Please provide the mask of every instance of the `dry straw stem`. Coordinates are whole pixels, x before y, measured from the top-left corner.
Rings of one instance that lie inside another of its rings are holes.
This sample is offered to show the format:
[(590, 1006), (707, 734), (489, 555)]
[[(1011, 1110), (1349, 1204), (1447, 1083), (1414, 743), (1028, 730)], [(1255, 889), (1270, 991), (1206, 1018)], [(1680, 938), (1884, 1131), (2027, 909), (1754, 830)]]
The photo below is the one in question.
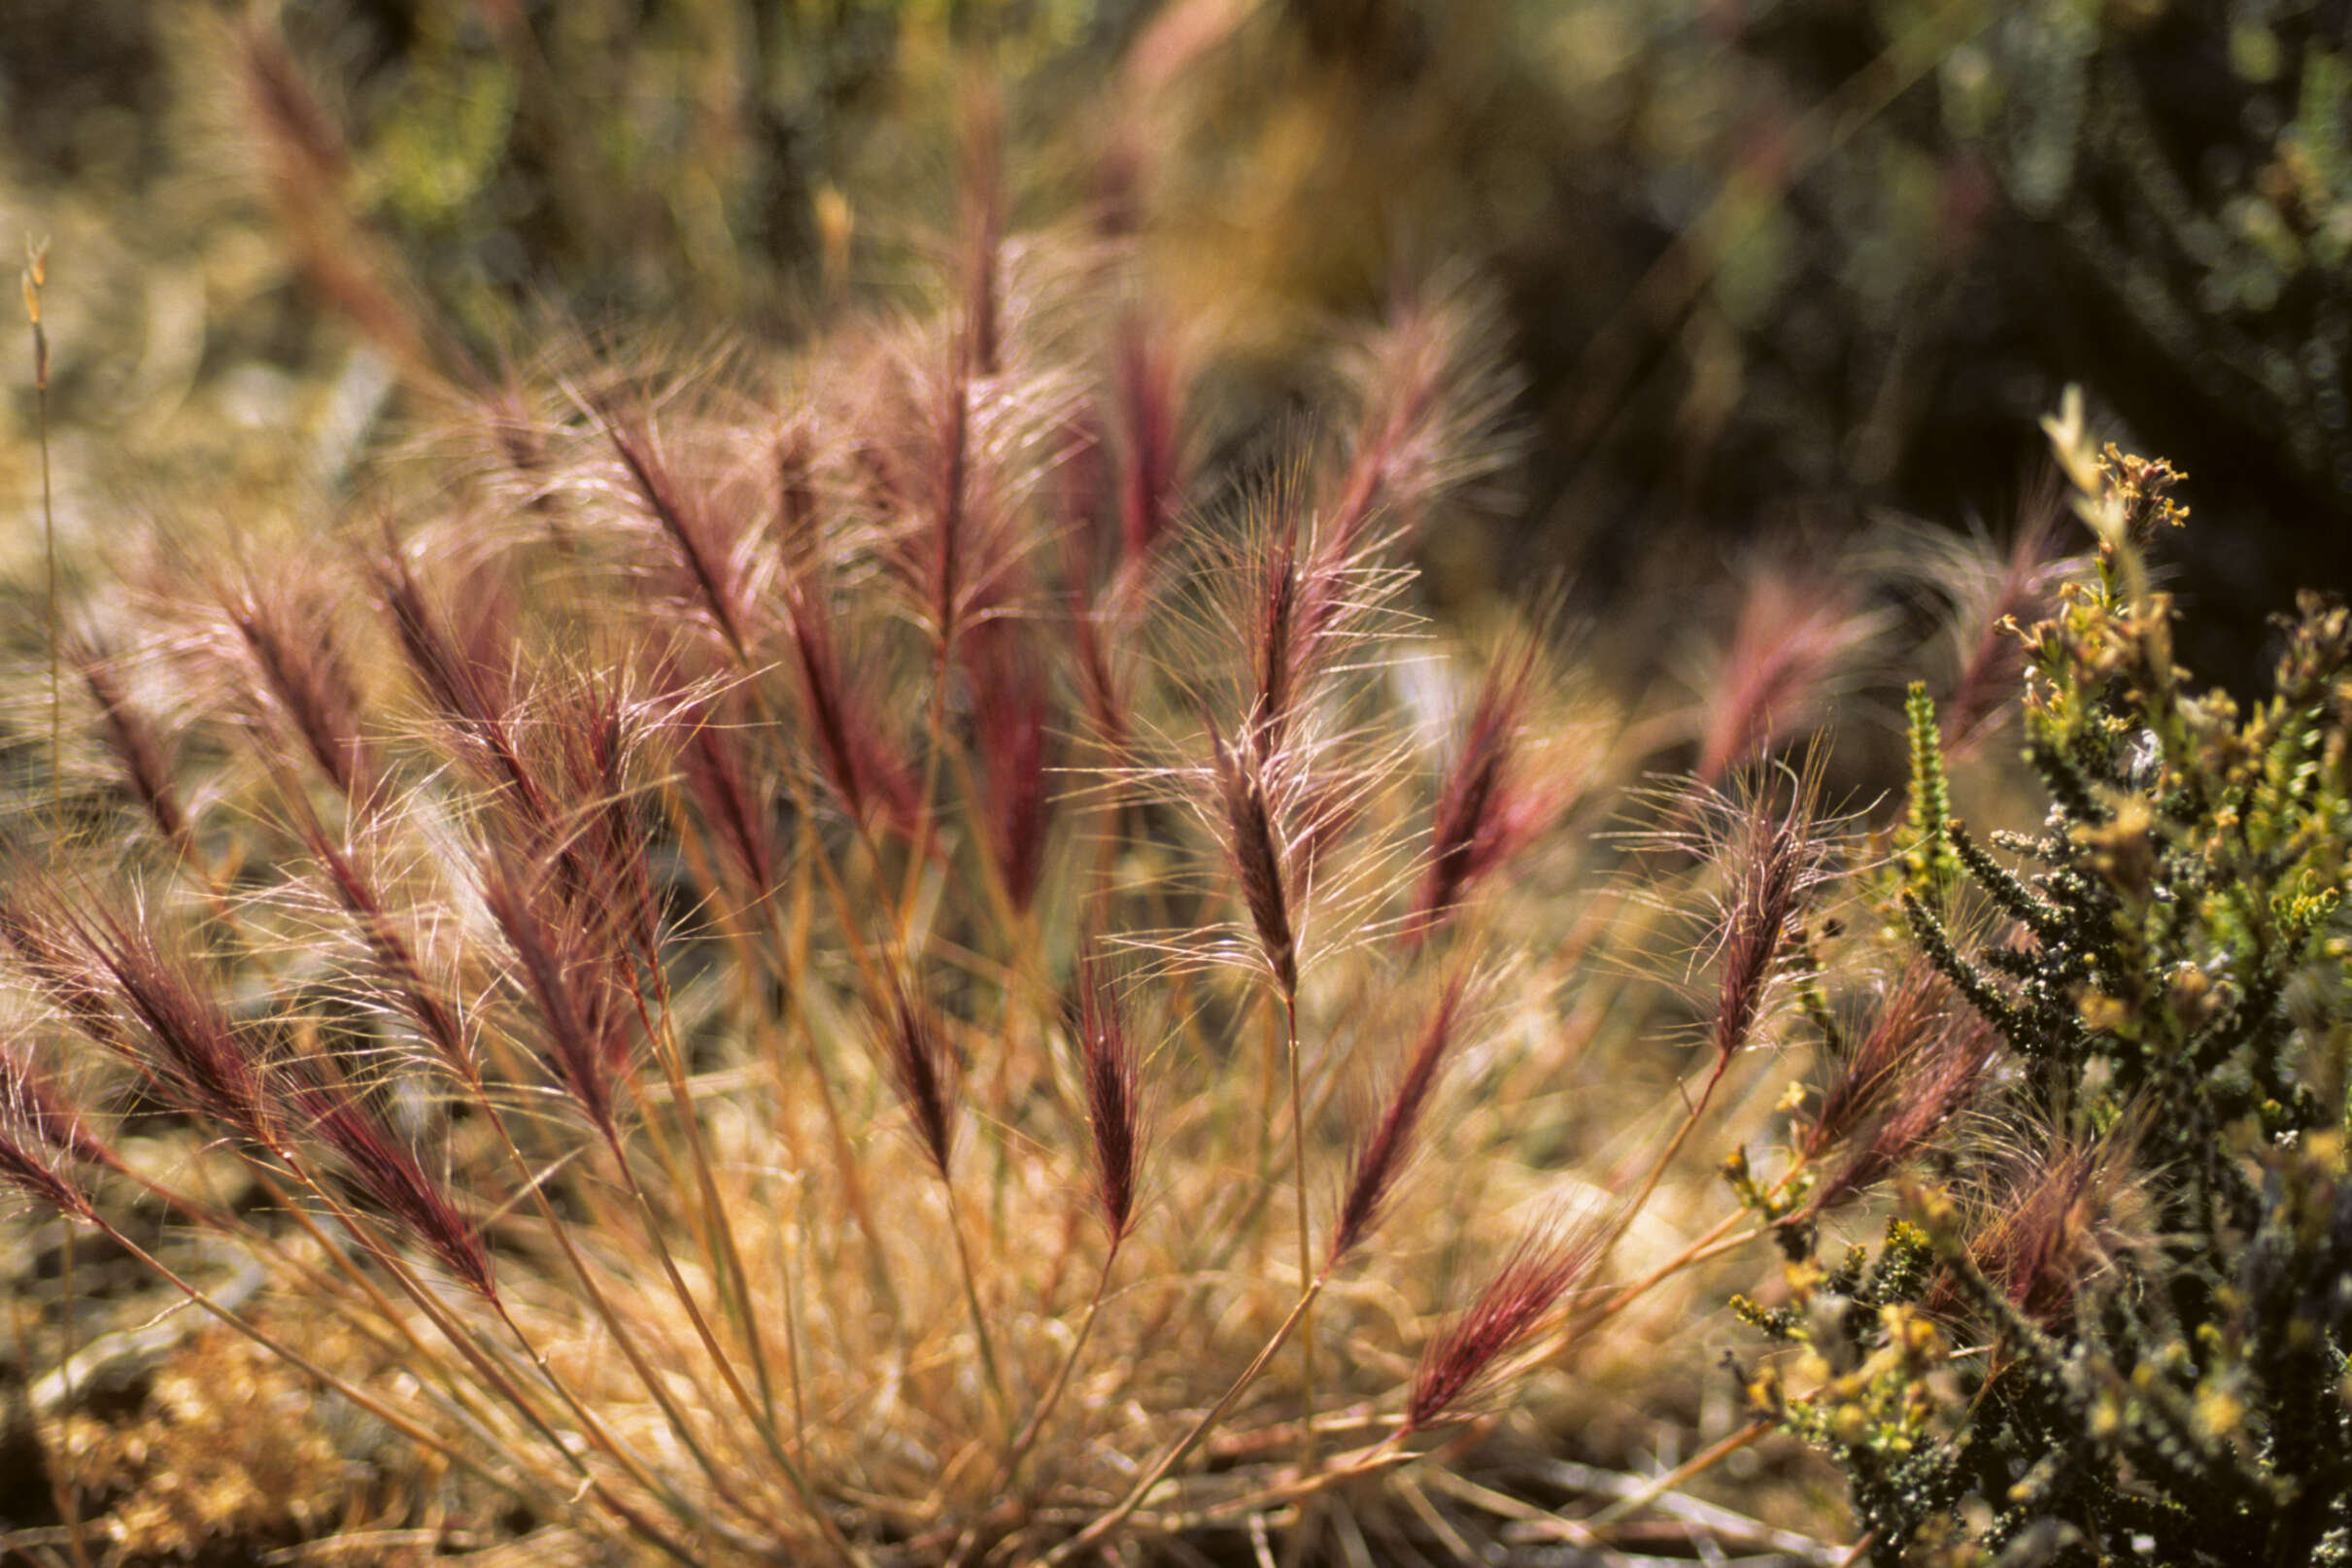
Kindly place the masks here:
[[(1289, 1091), (1297, 1259), (1303, 1289), (1298, 1321), (1308, 1322), (1313, 1288), (1305, 1286), (1312, 1270), (1305, 1089), (1298, 1017), (1299, 964), (1280, 845), (1277, 839), (1267, 801), (1263, 771), (1278, 708), (1269, 705), (1271, 685), (1263, 688), (1249, 743), (1232, 744), (1205, 716), (1229, 836), (1228, 845), (1244, 904), (1256, 930), (1263, 957), (1279, 989), (1275, 1000)], [(1307, 1418), (1302, 1424), (1303, 1466), (1312, 1464), (1314, 1376), (1312, 1330), (1300, 1342)], [(1264, 645), (1271, 650), (1281, 633), (1278, 626)]]
[(47, 285), (48, 242), (28, 238), (21, 282), (23, 305), (31, 334), (36, 411), (36, 438), (40, 456), (44, 574), (44, 613), (49, 661), (51, 800), (53, 833), (63, 835), (62, 698), (60, 667), (61, 626), (58, 592), (58, 571), (49, 431), (50, 345), (42, 314), (42, 291)]

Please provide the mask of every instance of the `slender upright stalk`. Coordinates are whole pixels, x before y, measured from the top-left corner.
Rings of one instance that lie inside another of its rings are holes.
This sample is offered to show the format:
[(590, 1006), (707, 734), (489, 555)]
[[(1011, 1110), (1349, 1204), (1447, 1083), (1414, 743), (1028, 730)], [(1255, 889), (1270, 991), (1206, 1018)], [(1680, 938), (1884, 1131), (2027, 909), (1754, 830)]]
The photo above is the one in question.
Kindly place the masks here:
[[(28, 242), (22, 287), (24, 307), (32, 336), (37, 442), (40, 456), (45, 574), (45, 624), (49, 655), (51, 832), (51, 856), (62, 850), (66, 823), (62, 796), (62, 716), (57, 566), (48, 415), (49, 347), (42, 316), (41, 290), (46, 282), (46, 243)], [(75, 1235), (70, 1217), (65, 1219), (61, 1254), (63, 1412), (72, 1410), (73, 1317)], [(69, 1546), (77, 1568), (88, 1568), (77, 1481), (61, 1477), (57, 1483), (57, 1501), (68, 1531)]]
[[(1297, 1244), (1300, 1277), (1303, 1282), (1314, 1278), (1310, 1223), (1306, 1144), (1306, 1117), (1295, 986), (1285, 986), (1282, 1000), (1285, 1046), (1290, 1090)], [(1316, 1369), (1311, 1310), (1315, 1289), (1303, 1286), (1299, 1325), (1303, 1385), (1302, 1400), (1301, 1471), (1312, 1472), (1315, 1459), (1314, 1415), (1316, 1399)]]
[(1306, 1320), (1315, 1300), (1327, 1282), (1328, 1269), (1311, 1278), (1292, 1310), (1240, 1376), (1203, 1415), (1145, 1471), (1120, 1501), (1044, 1557), (1043, 1562), (1053, 1568), (1094, 1546), (1135, 1513), (1156, 1485), (1174, 1470), (1224, 1417)]
[(1610, 1236), (1611, 1244), (1618, 1241), (1642, 1210), (1704, 1115), (1733, 1058), (1729, 1053), (1719, 1053), (1715, 1064), (1697, 1099), (1669, 1142), (1651, 1165), (1640, 1187), (1622, 1210), (1619, 1220)]
[(787, 1026), (801, 1039), (846, 1206), (866, 1244), (869, 1264), (869, 1274), (894, 1325), (903, 1333), (903, 1312), (880, 1229), (875, 1223), (856, 1151), (843, 1120), (836, 1093), (802, 995), (810, 971), (808, 955), (810, 922), (809, 890), (804, 873), (812, 866), (821, 875), (848, 941), (859, 942), (850, 914), (853, 905), (826, 850), (816, 839), (809, 801), (796, 780), (792, 797), (798, 821), (798, 846), (794, 906), (788, 914), (768, 899), (767, 932), (776, 950)]
[(22, 279), (24, 306), (33, 340), (37, 443), (40, 456), (45, 564), (45, 619), (49, 653), (52, 831), (61, 841), (64, 825), (61, 757), (62, 718), (58, 580), (48, 411), (50, 350), (42, 316), (42, 290), (46, 282), (47, 243), (27, 241), (27, 260)]
[(1121, 1241), (1115, 1237), (1107, 1250), (1102, 1269), (1070, 1347), (1050, 1382), (1005, 1459), (992, 1491), (999, 1490), (1018, 1477), (1020, 1466), (1044, 1429), (1061, 1397), (1083, 1351), (1106, 1298), (1120, 1248)]
[(1775, 1429), (1775, 1422), (1759, 1419), (1728, 1435), (1685, 1463), (1611, 1504), (1584, 1522), (1590, 1528), (1598, 1530), (1633, 1515), (1741, 1449), (1748, 1448)]
[[(1080, 1358), (1105, 1300), (1123, 1238), (1114, 1234), (1077, 1330), (1047, 1387), (1002, 1460), (982, 1497), (999, 1498), (1017, 1482), (1022, 1464), (1044, 1430)], [(985, 1517), (985, 1514), (976, 1516), (964, 1530), (947, 1559), (950, 1568), (961, 1568), (971, 1561)]]
[(999, 1415), (1009, 1423), (1012, 1407), (977, 1291), (976, 1275), (954, 1188), (942, 1172), (942, 1187), (946, 1200), (946, 1215), (956, 1247), (965, 1298), (973, 1327), (978, 1357)]
[(657, 1010), (648, 1015), (640, 1003), (640, 1015), (666, 1077), (685, 1137), (689, 1158), (716, 1244), (705, 1247), (723, 1294), (736, 1319), (760, 1391), (760, 1409), (752, 1410), (735, 1374), (726, 1362), (684, 1283), (661, 1235), (660, 1216), (623, 1158), (628, 1183), (645, 1212), (665, 1266), (725, 1379), (780, 1460), (782, 1455), (775, 1433), (777, 1417), (767, 1353), (749, 1293), (747, 1273), (728, 1210), (718, 1191), (674, 1023), (667, 976), (656, 952), (643, 958), (655, 992)]
[[(528, 1193), (589, 1303), (680, 1441), (722, 1496), (743, 1508), (732, 1484), (696, 1432), (659, 1373), (622, 1320), (572, 1240), (570, 1231), (536, 1182), (528, 1181), (528, 1166), (502, 1116), (485, 1096), (480, 1101), (506, 1155), (526, 1176)], [(498, 1314), (544, 1377), (592, 1433), (603, 1433), (602, 1423), (580, 1402), (576, 1393), (559, 1380), (546, 1359), (500, 1304), (496, 1304)], [(802, 1489), (802, 1500), (831, 1543), (831, 1521)], [(604, 1433), (603, 1445), (633, 1471), (642, 1465)], [(797, 1467), (787, 1467), (787, 1481), (800, 1481)], [(731, 1368), (713, 1353), (723, 1375), (731, 1375)], [(640, 1478), (640, 1483), (661, 1491), (648, 1478)], [(623, 1160), (622, 1169), (633, 1186), (633, 1176)], [(746, 1512), (762, 1517), (765, 1512), (746, 1508)]]
[(670, 1285), (730, 1393), (758, 1433), (832, 1549), (846, 1562), (862, 1560), (823, 1508), (801, 1465), (786, 1452), (774, 1429), (771, 1407), (764, 1414), (733, 1367), (678, 1268), (673, 1255), (662, 1234), (661, 1215), (637, 1178), (618, 1137), (608, 1131), (607, 1142), (625, 1184), (643, 1213), (654, 1247)]
[[(72, 1379), (75, 1350), (73, 1309), (76, 1297), (75, 1275), (76, 1233), (71, 1215), (61, 1215), (60, 1276), (61, 1392), (59, 1407), (61, 1422), (72, 1415), (74, 1394)], [(79, 1477), (64, 1473), (61, 1466), (51, 1468), (52, 1482), (61, 1516), (68, 1533), (68, 1544), (76, 1568), (89, 1568), (81, 1511), (82, 1492)]]

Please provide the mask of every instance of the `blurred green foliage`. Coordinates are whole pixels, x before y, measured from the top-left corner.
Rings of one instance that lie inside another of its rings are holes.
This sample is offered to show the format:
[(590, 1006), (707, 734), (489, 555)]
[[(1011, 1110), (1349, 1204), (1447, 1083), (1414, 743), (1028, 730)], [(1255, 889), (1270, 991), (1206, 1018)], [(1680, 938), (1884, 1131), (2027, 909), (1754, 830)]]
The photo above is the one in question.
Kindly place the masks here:
[[(349, 153), (337, 195), (471, 359), (527, 355), (550, 318), (597, 328), (759, 337), (803, 332), (846, 294), (891, 293), (949, 230), (977, 82), (1007, 105), (1008, 176), (1021, 218), (1074, 215), (1142, 237), (1152, 286), (1220, 307), (1236, 386), (1270, 413), (1300, 401), (1300, 345), (1434, 267), (1466, 257), (1504, 285), (1537, 433), (1508, 541), (1613, 594), (1660, 531), (1744, 529), (1787, 514), (2004, 512), (2032, 462), (2031, 423), (2067, 380), (2196, 474), (2215, 529), (2190, 563), (2241, 647), (2218, 654), (2224, 672), (2253, 669), (2247, 628), (2309, 581), (2352, 582), (2352, 544), (2298, 542), (2270, 518), (2342, 515), (2352, 491), (2343, 362), (2352, 335), (2343, 262), (2352, 245), (2352, 146), (2341, 0), (1054, 0), (885, 4), (875, 0), (317, 0), (259, 12)], [(150, 266), (172, 265), (258, 222), (256, 127), (233, 88), (233, 7), (24, 0), (0, 70), (14, 144), (0, 203), (36, 231), (82, 201)], [(226, 370), (239, 349), (300, 376), (333, 354), (288, 318), (288, 270), (236, 301), (208, 286), (211, 368)], [(1466, 570), (1490, 572), (1492, 540), (1462, 539)], [(100, 332), (68, 346), (85, 365), (116, 352)], [(90, 247), (59, 247), (68, 290)]]

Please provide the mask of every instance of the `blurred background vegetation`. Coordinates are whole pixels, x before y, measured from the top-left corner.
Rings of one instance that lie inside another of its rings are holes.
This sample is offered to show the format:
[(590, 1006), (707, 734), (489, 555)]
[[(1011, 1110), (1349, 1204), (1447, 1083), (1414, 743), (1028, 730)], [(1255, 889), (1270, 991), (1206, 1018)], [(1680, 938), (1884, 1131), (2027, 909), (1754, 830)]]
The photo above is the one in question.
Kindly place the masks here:
[[(2076, 380), (2104, 423), (2190, 471), (2200, 524), (2180, 545), (2193, 666), (2242, 682), (2293, 588), (2352, 581), (2352, 433), (2343, 386), (2352, 200), (2347, 5), (2285, 0), (331, 0), (245, 8), (193, 0), (14, 0), (0, 52), (0, 231), (50, 235), (59, 451), (69, 535), (98, 535), (125, 500), (197, 494), (225, 512), (307, 506), (399, 423), (400, 390), (436, 375), (494, 379), (529, 362), (554, 326), (648, 356), (723, 336), (757, 346), (801, 335), (844, 298), (911, 294), (942, 245), (978, 100), (1002, 99), (1017, 226), (1049, 222), (1136, 234), (1171, 319), (1212, 318), (1229, 459), (1307, 399), (1305, 350), (1419, 277), (1465, 262), (1499, 286), (1531, 440), (1488, 516), (1433, 534), (1424, 562), (1445, 596), (1558, 577), (1585, 609), (1690, 582), (1690, 561), (1737, 562), (1737, 537), (1792, 530), (1834, 545), (1888, 512), (2000, 528), (2033, 481), (2040, 416)], [(0, 410), (0, 492), (23, 519), (35, 493), (28, 354)]]

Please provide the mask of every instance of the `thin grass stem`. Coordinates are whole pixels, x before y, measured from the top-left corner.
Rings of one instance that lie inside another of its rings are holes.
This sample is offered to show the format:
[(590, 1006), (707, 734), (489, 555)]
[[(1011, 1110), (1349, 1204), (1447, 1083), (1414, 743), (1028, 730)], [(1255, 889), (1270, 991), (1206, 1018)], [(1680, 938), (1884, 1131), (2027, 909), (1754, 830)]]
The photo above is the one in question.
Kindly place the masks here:
[[(74, 1405), (73, 1370), (75, 1355), (74, 1305), (76, 1298), (75, 1270), (76, 1235), (72, 1216), (61, 1214), (60, 1262), (60, 1422), (70, 1419)], [(68, 1535), (68, 1546), (76, 1568), (90, 1568), (82, 1515), (82, 1490), (79, 1476), (60, 1473), (62, 1467), (51, 1468), (56, 1501)]]
[[(1290, 1096), (1298, 1261), (1301, 1280), (1312, 1278), (1312, 1250), (1311, 1234), (1306, 1145), (1306, 1115), (1295, 987), (1286, 987), (1281, 1002)], [(1316, 1370), (1312, 1317), (1312, 1292), (1309, 1292), (1301, 1303), (1307, 1313), (1300, 1322), (1303, 1413), (1300, 1456), (1302, 1474), (1312, 1472), (1315, 1459), (1313, 1422), (1316, 1395)]]
[(824, 1511), (801, 1466), (787, 1453), (773, 1428), (772, 1407), (764, 1415), (735, 1372), (678, 1268), (670, 1248), (661, 1235), (662, 1217), (639, 1182), (617, 1137), (608, 1135), (608, 1143), (627, 1187), (646, 1216), (649, 1236), (670, 1285), (731, 1395), (755, 1428), (830, 1546), (844, 1562), (861, 1563), (863, 1559)]
[(941, 1183), (946, 1202), (946, 1217), (955, 1244), (964, 1294), (975, 1337), (976, 1353), (1001, 1420), (1009, 1426), (1013, 1409), (978, 1294), (977, 1278), (954, 1187), (941, 1171)]
[[(50, 346), (43, 319), (41, 291), (46, 283), (46, 243), (28, 242), (23, 283), (24, 306), (32, 335), (37, 441), (41, 480), (45, 594), (44, 606), (48, 648), (50, 699), (50, 776), (53, 843), (62, 846), (65, 826), (62, 762), (62, 695), (60, 645), (62, 640), (49, 421)], [(81, 1553), (78, 1519), (74, 1536), (77, 1558)]]
[(1237, 1379), (1206, 1413), (1145, 1471), (1119, 1502), (1040, 1559), (1045, 1568), (1054, 1568), (1093, 1547), (1133, 1515), (1153, 1488), (1213, 1430), (1305, 1322), (1328, 1277), (1320, 1274), (1311, 1280), (1285, 1318)]
[(1758, 1419), (1723, 1438), (1680, 1466), (1601, 1510), (1583, 1523), (1597, 1531), (1629, 1517), (1775, 1430), (1776, 1422)]

